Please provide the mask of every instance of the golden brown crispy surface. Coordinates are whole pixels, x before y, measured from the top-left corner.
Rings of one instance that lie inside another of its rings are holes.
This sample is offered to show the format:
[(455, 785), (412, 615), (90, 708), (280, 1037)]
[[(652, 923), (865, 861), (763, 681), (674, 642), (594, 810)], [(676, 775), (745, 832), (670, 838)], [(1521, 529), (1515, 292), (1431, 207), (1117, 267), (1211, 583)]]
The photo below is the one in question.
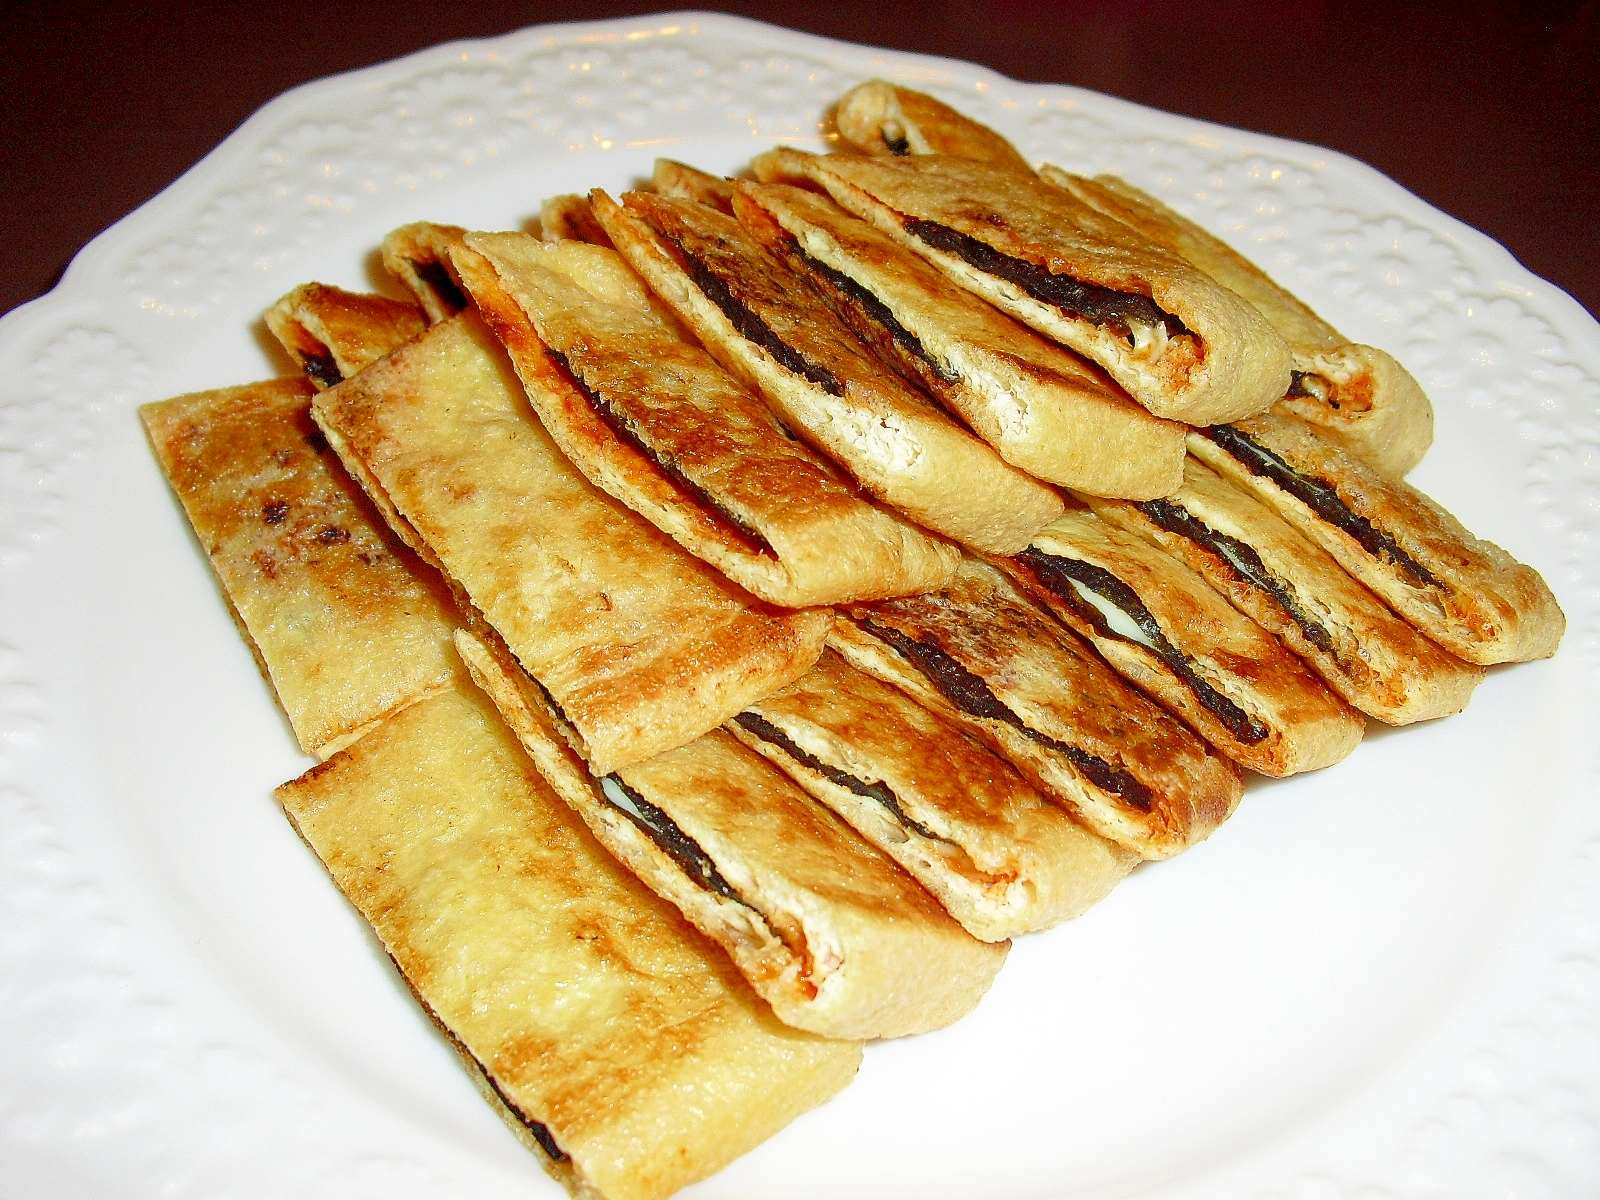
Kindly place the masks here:
[[(1177, 486), (1184, 454), (1184, 426), (1153, 417), (1097, 369), (954, 283), (903, 246), (819, 194), (784, 184), (739, 184), (741, 221), (768, 249), (811, 277), (862, 340), (898, 369), (919, 381), (1013, 464), (1045, 480), (1098, 494), (1143, 499), (1167, 494)], [(869, 293), (890, 319), (830, 280), (828, 271), (845, 277), (850, 285)]]
[(1133, 865), (1137, 858), (1081, 827), (1028, 783), (1007, 763), (967, 736), (958, 726), (920, 706), (905, 693), (854, 668), (833, 652), (825, 652), (814, 669), (795, 683), (756, 704), (725, 727), (740, 740), (772, 761), (920, 881), (971, 934), (990, 942), (1060, 923), (1103, 898)]
[(267, 310), (263, 317), (269, 329), (319, 390), (350, 376), (423, 330), (426, 320), (419, 306), (377, 295), (353, 293), (318, 283), (307, 283), (288, 293)]
[[(685, 746), (599, 780), (563, 744), (551, 709), (505, 657), (463, 634), (459, 643), (471, 667), (557, 792), (581, 815), (601, 841), (656, 892), (675, 904), (695, 926), (723, 946), (758, 993), (791, 1025), (831, 1036), (853, 1038), (898, 1036), (944, 1026), (970, 1010), (985, 993), (1007, 949), (978, 942), (961, 929), (909, 876), (846, 828), (768, 763), (719, 730)], [(672, 823), (666, 845), (625, 812), (621, 804), (651, 806)], [(692, 869), (681, 857), (696, 854)]]
[[(990, 302), (1098, 363), (1141, 404), (1158, 416), (1199, 424), (1259, 413), (1282, 396), (1289, 383), (1290, 351), (1256, 309), (1175, 255), (1140, 238), (1125, 225), (1029, 172), (943, 155), (891, 158), (844, 155), (815, 156), (781, 148), (758, 157), (752, 165), (757, 178), (769, 182), (808, 180)], [(1092, 319), (1056, 300), (1042, 299), (998, 272), (1015, 269), (1098, 288), (1085, 302), (1152, 305), (1165, 317), (1129, 317), (1124, 330), (1118, 318)], [(971, 247), (967, 253), (940, 245), (944, 235)], [(1171, 329), (1169, 318), (1179, 319), (1182, 330)]]
[(998, 133), (923, 92), (896, 86), (882, 79), (866, 81), (847, 92), (834, 109), (834, 123), (841, 137), (853, 150), (874, 155), (944, 154), (990, 162), (1013, 169), (1028, 170), (1028, 164), (1009, 142)]
[(1313, 424), (1352, 453), (1397, 476), (1405, 475), (1421, 458), (1432, 441), (1433, 416), (1430, 402), (1410, 373), (1382, 349), (1350, 343), (1308, 307), (1235, 250), (1157, 200), (1113, 175), (1086, 179), (1046, 165), (1040, 173), (1045, 180), (1067, 189), (1090, 205), (1126, 223), (1156, 243), (1174, 252), (1253, 304), (1289, 344), (1297, 379), (1279, 405)]
[(842, 465), (869, 491), (932, 530), (979, 547), (1018, 545), (1059, 510), (1060, 498), (1046, 486), (1008, 464), (923, 395), (877, 363), (800, 279), (771, 256), (732, 218), (703, 205), (645, 193), (628, 193), (625, 208), (596, 192), (596, 212), (620, 250), (724, 366), (761, 391), (788, 427)]
[(783, 1026), (746, 987), (726, 959), (608, 855), (549, 789), (483, 698), (469, 687), (442, 692), (395, 717), (349, 750), (278, 790), (285, 810), (342, 890), (370, 923), (412, 990), (519, 1122), (537, 1122), (565, 1161), (541, 1155), (545, 1167), (578, 1196), (623, 1200), (658, 1200), (720, 1168), (847, 1084), (860, 1061), (859, 1044), (820, 1039)]
[(1453, 656), (1390, 611), (1374, 594), (1357, 582), (1325, 552), (1264, 505), (1192, 457), (1186, 461), (1183, 487), (1163, 505), (1137, 505), (1116, 501), (1090, 500), (1099, 516), (1162, 547), (1200, 573), (1239, 609), (1285, 643), (1358, 710), (1396, 726), (1452, 714), (1464, 708), (1485, 671)]
[[(1023, 556), (997, 562), (1027, 593), (1090, 643), (1126, 679), (1173, 711), (1217, 748), (1245, 767), (1277, 778), (1327, 766), (1347, 756), (1362, 739), (1364, 720), (1333, 693), (1275, 638), (1235, 608), (1183, 562), (1151, 544), (1075, 506), (1035, 537)], [(1143, 607), (1142, 613), (1123, 607), (1120, 601)]]
[(582, 737), (584, 751), (601, 773), (681, 744), (803, 673), (820, 652), (827, 614), (770, 610), (593, 486), (567, 462), (531, 413), (505, 354), (475, 316), (468, 314), (438, 326), (355, 378), (317, 397), (317, 418), (344, 459), (353, 461), (553, 698)]
[(470, 234), (467, 243), (491, 264), (491, 270), (463, 275), (481, 311), (506, 346), (544, 426), (577, 467), (593, 482), (650, 520), (687, 549), (767, 601), (796, 607), (922, 591), (947, 579), (957, 561), (953, 549), (860, 497), (845, 476), (786, 433), (763, 401), (655, 312), (642, 283), (613, 251), (576, 243), (541, 243), (527, 234)]
[[(1167, 857), (1206, 837), (1232, 812), (1243, 792), (1238, 770), (1168, 713), (1121, 680), (1076, 637), (1027, 601), (991, 566), (967, 558), (951, 584), (937, 593), (848, 608), (829, 643), (854, 665), (907, 690), (922, 703), (972, 729), (1092, 830), (1149, 858)], [(909, 651), (950, 665), (925, 671)]]
[(394, 539), (325, 446), (309, 414), (310, 382), (294, 378), (180, 397), (144, 406), (141, 413), (155, 452), (301, 745), (308, 752), (324, 758), (384, 717), (455, 678), (455, 657), (448, 644), (457, 617), (442, 582)]
[(1405, 618), (1457, 657), (1479, 664), (1522, 661), (1553, 655), (1565, 628), (1565, 617), (1541, 575), (1492, 543), (1475, 538), (1454, 517), (1414, 487), (1363, 462), (1324, 439), (1302, 420), (1273, 412), (1237, 424), (1237, 431), (1305, 478), (1336, 494), (1337, 502), (1371, 538), (1388, 539), (1376, 547), (1326, 519), (1313, 506), (1253, 469), (1202, 432), (1190, 434), (1191, 452), (1266, 502)]

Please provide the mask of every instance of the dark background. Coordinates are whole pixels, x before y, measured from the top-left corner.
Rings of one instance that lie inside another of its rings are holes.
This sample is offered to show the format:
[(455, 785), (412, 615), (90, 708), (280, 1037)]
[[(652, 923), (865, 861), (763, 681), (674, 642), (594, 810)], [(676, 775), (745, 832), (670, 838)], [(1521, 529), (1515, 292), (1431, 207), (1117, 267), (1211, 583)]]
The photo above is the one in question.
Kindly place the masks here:
[[(742, 3), (701, 5), (832, 37), (973, 60), (1017, 79), (1077, 84), (1174, 112), (1332, 147), (1364, 160), (1439, 207), (1498, 239), (1530, 267), (1600, 314), (1600, 256), (1595, 249), (1600, 187), (1600, 0), (1577, 3), (1337, 3), (1330, 0), (992, 0), (988, 4), (856, 0), (847, 4)], [(260, 105), (295, 84), (395, 57), (449, 38), (495, 35), (540, 22), (638, 14), (671, 4), (384, 0), (193, 3), (22, 4), (0, 0), (0, 230), (7, 264), (0, 274), (0, 313), (47, 290), (83, 243), (172, 181)]]

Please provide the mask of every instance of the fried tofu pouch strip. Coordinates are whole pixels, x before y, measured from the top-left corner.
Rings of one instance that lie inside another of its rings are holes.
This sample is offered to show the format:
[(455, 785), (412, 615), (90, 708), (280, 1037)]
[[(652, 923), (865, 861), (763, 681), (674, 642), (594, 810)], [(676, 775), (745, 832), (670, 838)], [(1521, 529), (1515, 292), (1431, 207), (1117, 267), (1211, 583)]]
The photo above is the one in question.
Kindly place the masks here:
[(853, 665), (903, 689), (924, 705), (970, 729), (1091, 830), (1149, 859), (1169, 857), (1207, 837), (1235, 808), (1243, 792), (1239, 770), (1173, 716), (1118, 677), (1081, 640), (1022, 596), (995, 567), (967, 558), (952, 583), (940, 592), (848, 608), (842, 613), (829, 644)]
[(315, 416), (335, 448), (407, 541), (426, 552), (565, 714), (584, 754), (601, 774), (683, 744), (804, 673), (819, 655), (829, 620), (826, 612), (771, 610), (589, 483), (567, 460), (534, 417), (503, 349), (471, 312), (439, 324), (355, 377), (317, 397)]
[(1327, 554), (1260, 502), (1192, 457), (1186, 461), (1183, 487), (1170, 498), (1143, 503), (1086, 498), (1101, 519), (1142, 537), (1181, 560), (1302, 659), (1354, 708), (1389, 725), (1402, 725), (1461, 712), (1485, 670), (1458, 659), (1396, 615)]
[(1083, 178), (1046, 164), (1040, 174), (1102, 212), (1123, 221), (1154, 242), (1179, 255), (1254, 305), (1288, 343), (1293, 356), (1291, 386), (1276, 407), (1307, 421), (1352, 454), (1396, 476), (1403, 476), (1422, 459), (1433, 437), (1433, 407), (1415, 379), (1390, 354), (1370, 346), (1352, 343), (1238, 252), (1153, 197), (1114, 176)]
[(1273, 412), (1235, 424), (1191, 432), (1190, 452), (1274, 509), (1407, 620), (1455, 656), (1480, 665), (1531, 660), (1553, 655), (1565, 628), (1564, 615), (1543, 577), (1496, 545), (1473, 537), (1453, 516), (1414, 487), (1340, 449), (1299, 418)]
[(425, 316), (420, 306), (372, 294), (355, 293), (313, 282), (294, 289), (265, 311), (264, 322), (318, 390), (323, 390), (354, 374), (427, 327)]
[(591, 204), (586, 196), (574, 194), (563, 194), (545, 200), (541, 206), (538, 225), (541, 239), (552, 242), (573, 241), (605, 247), (610, 247), (610, 241), (604, 230), (594, 218)]
[(782, 147), (756, 157), (751, 170), (762, 181), (807, 184), (825, 189), (835, 201), (938, 267), (949, 278), (1039, 331), (1097, 363), (1153, 415), (1197, 425), (1235, 419), (1262, 411), (1283, 396), (1290, 383), (1290, 350), (1257, 309), (1180, 258), (1029, 171), (945, 155), (888, 158), (843, 154), (820, 156)]
[(1079, 914), (1108, 894), (1137, 861), (1137, 857), (1082, 827), (1005, 762), (946, 719), (927, 710), (903, 692), (851, 666), (830, 650), (806, 676), (739, 714), (724, 728), (768, 759), (926, 887), (971, 935), (990, 942), (1049, 927)]
[(909, 250), (821, 195), (788, 185), (739, 183), (734, 207), (742, 223), (768, 250), (809, 279), (840, 316), (880, 358), (933, 394), (1012, 464), (1044, 480), (1101, 495), (1144, 500), (1169, 494), (1181, 479), (1185, 426), (1153, 417), (1095, 368), (956, 284)]
[(1089, 643), (1128, 681), (1169, 708), (1237, 764), (1278, 778), (1324, 767), (1345, 758), (1363, 737), (1364, 721), (1273, 636), (1237, 609), (1183, 562), (1150, 543), (1099, 518), (1086, 507), (1074, 507), (1040, 533), (1020, 556), (995, 561), (1023, 590)]
[(614, 251), (575, 241), (544, 243), (528, 234), (471, 234), (466, 244), (482, 258), (458, 268), (480, 311), (504, 344), (545, 429), (585, 476), (742, 586), (770, 603), (797, 607), (925, 591), (949, 579), (960, 558), (956, 548), (866, 501), (836, 469), (785, 433), (765, 403), (655, 312), (643, 283)]
[(324, 759), (360, 736), (389, 714), (450, 683), (459, 672), (449, 641), (459, 619), (445, 584), (394, 537), (328, 448), (310, 417), (311, 382), (289, 378), (184, 396), (143, 406), (140, 414), (158, 459), (222, 588), (231, 610), (305, 752)]
[(880, 78), (855, 86), (840, 99), (833, 111), (834, 125), (843, 141), (852, 149), (863, 154), (896, 156), (942, 154), (984, 161), (1015, 170), (1029, 170), (1029, 164), (1003, 136), (923, 92), (897, 86)]
[(774, 767), (721, 729), (643, 763), (602, 775), (594, 773), (569, 749), (558, 714), (496, 648), (463, 633), (457, 644), (479, 683), (491, 696), (549, 782), (607, 847), (656, 893), (676, 905), (691, 923), (726, 950), (749, 982), (786, 1024), (840, 1039), (891, 1037), (932, 1030), (953, 1022), (977, 1004), (1002, 964), (1009, 945), (984, 943), (967, 934), (912, 877), (861, 839)]
[(878, 363), (799, 278), (766, 252), (733, 218), (703, 204), (640, 192), (628, 193), (622, 206), (599, 190), (592, 195), (596, 214), (620, 252), (724, 367), (761, 392), (791, 430), (840, 464), (869, 492), (930, 529), (976, 548), (1019, 546), (1060, 511), (1061, 499), (1053, 490), (1014, 467), (924, 396)]
[(716, 950), (608, 854), (550, 789), (482, 695), (468, 683), (424, 700), (276, 793), (292, 823), (378, 937), (417, 999), (459, 1052), (484, 1095), (557, 1180), (579, 1200), (660, 1200), (721, 1168), (843, 1088), (859, 1068), (860, 1044), (816, 1037), (781, 1024)]

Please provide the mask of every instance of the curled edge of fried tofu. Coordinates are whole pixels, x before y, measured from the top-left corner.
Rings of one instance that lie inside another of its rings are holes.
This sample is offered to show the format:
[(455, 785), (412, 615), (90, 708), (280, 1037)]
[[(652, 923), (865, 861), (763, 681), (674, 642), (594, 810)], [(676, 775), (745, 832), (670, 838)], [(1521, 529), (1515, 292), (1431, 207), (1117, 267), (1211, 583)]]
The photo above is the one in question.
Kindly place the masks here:
[(990, 162), (1015, 169), (1029, 170), (1029, 164), (1008, 140), (994, 130), (961, 114), (958, 110), (921, 91), (902, 87), (879, 78), (852, 87), (833, 108), (833, 122), (841, 138), (852, 148), (865, 154), (899, 156), (929, 154), (946, 154)]
[(275, 302), (263, 315), (265, 325), (320, 391), (351, 376), (423, 330), (427, 321), (420, 306), (374, 294), (356, 293), (314, 282), (299, 286)]

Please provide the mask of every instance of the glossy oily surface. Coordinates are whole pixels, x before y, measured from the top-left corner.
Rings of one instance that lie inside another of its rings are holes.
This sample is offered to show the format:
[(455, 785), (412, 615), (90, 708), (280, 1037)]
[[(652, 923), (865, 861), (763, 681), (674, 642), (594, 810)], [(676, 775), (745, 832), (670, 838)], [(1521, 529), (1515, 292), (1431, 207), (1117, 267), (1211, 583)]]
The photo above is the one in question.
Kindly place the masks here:
[(1015, 84), (968, 65), (846, 46), (724, 18), (681, 16), (526, 31), (495, 42), (459, 44), (290, 93), (256, 116), (193, 172), (86, 249), (57, 291), (0, 322), (0, 1077), (0, 1194), (38, 1198), (559, 1196), (487, 1106), (277, 808), (271, 789), (305, 767), (142, 440), (137, 404), (288, 371), (267, 349), (258, 314), (300, 282), (372, 287), (373, 251), (386, 231), (411, 219), (514, 229), (555, 192), (633, 186), (660, 152), (721, 172), (782, 140), (817, 149), (816, 117), (855, 81), (880, 74), (926, 88), (1007, 134), (1027, 156), (1086, 174), (1115, 170), (1241, 248), (1347, 334), (1390, 351), (1417, 375), (1438, 408), (1438, 441), (1411, 478), (1464, 521), (1546, 574), (1571, 622), (1554, 660), (1492, 671), (1463, 715), (1368, 739), (1336, 768), (1281, 783), (1253, 781), (1239, 810), (1209, 841), (1178, 859), (1141, 867), (1092, 912), (1048, 934), (1023, 937), (977, 1012), (942, 1033), (869, 1047), (861, 1077), (838, 1098), (686, 1195), (1317, 1200), (1590, 1195), (1600, 1188), (1600, 768), (1592, 749), (1600, 617), (1595, 540), (1600, 482), (1600, 329), (1573, 301), (1526, 273), (1504, 251), (1365, 168), (1328, 152), (1167, 116), (1075, 89)]

